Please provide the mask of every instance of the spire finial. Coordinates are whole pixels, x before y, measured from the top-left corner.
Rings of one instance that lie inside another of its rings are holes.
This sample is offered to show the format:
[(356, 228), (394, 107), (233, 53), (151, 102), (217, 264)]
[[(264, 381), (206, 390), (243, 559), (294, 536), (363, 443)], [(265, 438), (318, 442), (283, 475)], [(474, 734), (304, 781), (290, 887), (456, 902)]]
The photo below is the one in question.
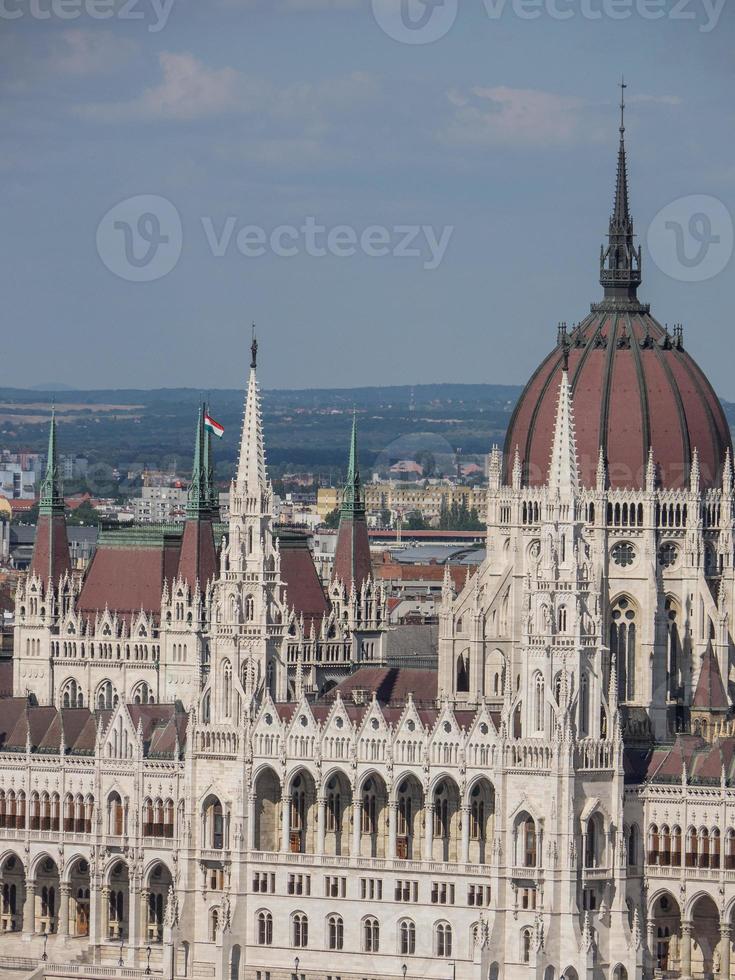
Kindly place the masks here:
[(620, 131), (621, 138), (624, 138), (625, 128), (625, 91), (627, 88), (627, 83), (625, 82), (624, 75), (622, 75), (620, 84), (621, 92), (621, 99), (620, 108), (621, 112)]
[(255, 370), (257, 366), (257, 360), (258, 344), (256, 336), (256, 326), (253, 321), (252, 326), (251, 358), (251, 369)]

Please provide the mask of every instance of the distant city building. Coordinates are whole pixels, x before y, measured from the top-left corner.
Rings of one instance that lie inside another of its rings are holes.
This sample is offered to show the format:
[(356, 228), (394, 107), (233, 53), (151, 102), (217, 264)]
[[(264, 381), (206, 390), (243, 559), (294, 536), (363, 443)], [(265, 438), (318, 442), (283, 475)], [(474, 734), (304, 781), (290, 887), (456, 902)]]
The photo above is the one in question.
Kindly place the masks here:
[[(487, 498), (487, 492), (485, 486), (470, 486), (446, 481), (429, 483), (396, 481), (364, 484), (366, 514), (378, 516), (387, 511), (393, 520), (406, 518), (410, 513), (419, 513), (427, 522), (438, 523), (440, 518), (443, 506), (450, 509), (454, 506), (464, 506), (470, 511), (475, 510), (484, 521)], [(336, 487), (318, 488), (317, 497), (317, 511), (322, 520), (339, 506), (340, 492)]]
[(33, 499), (36, 495), (36, 475), (35, 471), (24, 470), (20, 463), (2, 462), (0, 466), (0, 495), (10, 499)]
[(185, 515), (187, 496), (187, 490), (179, 486), (152, 485), (143, 487), (140, 498), (134, 498), (133, 505), (134, 518), (137, 523), (169, 523), (183, 520)]

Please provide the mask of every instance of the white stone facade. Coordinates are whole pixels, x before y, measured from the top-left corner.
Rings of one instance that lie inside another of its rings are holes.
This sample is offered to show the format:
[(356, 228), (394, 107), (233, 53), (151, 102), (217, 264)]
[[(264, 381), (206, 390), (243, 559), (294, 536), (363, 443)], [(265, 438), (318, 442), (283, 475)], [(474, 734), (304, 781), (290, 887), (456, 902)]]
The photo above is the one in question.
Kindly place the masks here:
[[(31, 577), (18, 591), (14, 701), (32, 692), (40, 705), (56, 705), (63, 723), (39, 740), (33, 710), (28, 715), (26, 747), (0, 750), (0, 867), (3, 930), (89, 937), (89, 957), (145, 966), (147, 945), (165, 976), (283, 980), (292, 976), (419, 980), (614, 980), (647, 976), (730, 978), (730, 924), (735, 892), (735, 798), (722, 766), (715, 779), (694, 780), (686, 750), (674, 780), (636, 778), (630, 767), (658, 741), (670, 768), (674, 732), (688, 722), (703, 656), (710, 646), (726, 685), (732, 668), (733, 492), (729, 458), (722, 488), (701, 493), (695, 464), (688, 490), (627, 492), (607, 490), (603, 463), (596, 490), (583, 490), (578, 480), (571, 393), (565, 372), (559, 392), (551, 476), (543, 489), (523, 488), (519, 467), (503, 486), (498, 452), (489, 459), (487, 560), (456, 596), (446, 575), (441, 606), (438, 677), (428, 693), (426, 671), (415, 672), (415, 696), (387, 698), (358, 679), (378, 677), (380, 659), (348, 655), (344, 675), (363, 667), (325, 700), (308, 697), (319, 656), (289, 664), (288, 644), (309, 639), (283, 595), (254, 370), (247, 395), (238, 473), (232, 487), (229, 532), (216, 582), (193, 595), (175, 581), (162, 599), (160, 620), (144, 615), (121, 624), (108, 609), (91, 625), (75, 612), (76, 583), (67, 579), (52, 593)], [(382, 599), (371, 588), (349, 598), (336, 587), (323, 638), (338, 640), (357, 622), (380, 639)], [(86, 753), (71, 751), (73, 708), (97, 708), (93, 742)], [(166, 714), (167, 742), (145, 712), (177, 699), (189, 710), (184, 728)], [(728, 721), (705, 708), (690, 718), (710, 740)]]

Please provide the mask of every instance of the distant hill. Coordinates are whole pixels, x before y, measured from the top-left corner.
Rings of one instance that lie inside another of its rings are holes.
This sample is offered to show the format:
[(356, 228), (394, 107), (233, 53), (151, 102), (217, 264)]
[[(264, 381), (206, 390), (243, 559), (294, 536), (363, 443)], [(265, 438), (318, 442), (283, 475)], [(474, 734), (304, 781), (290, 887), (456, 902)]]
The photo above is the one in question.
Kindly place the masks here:
[[(269, 390), (263, 393), (263, 406), (269, 465), (274, 476), (296, 468), (331, 474), (336, 480), (344, 469), (353, 408), (357, 411), (360, 436), (361, 465), (368, 474), (377, 462), (416, 457), (416, 453), (482, 458), (494, 443), (502, 444), (510, 415), (522, 389), (519, 385), (469, 385), (448, 383), (410, 386), (382, 386), (341, 389)], [(61, 451), (86, 456), (94, 463), (126, 470), (148, 466), (176, 466), (184, 473), (190, 465), (197, 405), (202, 393), (190, 388), (158, 389), (63, 390), (0, 388), (0, 449), (44, 451), (51, 403), (55, 402)], [(225, 427), (225, 438), (215, 441), (218, 478), (228, 479), (236, 459), (244, 393), (239, 389), (223, 389), (210, 393), (211, 412)], [(731, 425), (735, 423), (735, 404), (724, 402), (724, 408)]]

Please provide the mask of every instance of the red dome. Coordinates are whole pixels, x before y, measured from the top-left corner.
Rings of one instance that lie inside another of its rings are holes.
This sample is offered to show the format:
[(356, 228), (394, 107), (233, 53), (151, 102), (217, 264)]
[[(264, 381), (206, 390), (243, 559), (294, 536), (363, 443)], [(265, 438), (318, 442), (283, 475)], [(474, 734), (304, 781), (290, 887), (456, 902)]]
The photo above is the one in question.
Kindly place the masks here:
[(649, 450), (652, 446), (659, 485), (670, 489), (687, 486), (694, 450), (698, 450), (702, 488), (719, 485), (726, 450), (731, 447), (730, 431), (718, 399), (703, 372), (684, 349), (680, 330), (672, 336), (635, 300), (626, 312), (606, 309), (604, 301), (568, 336), (563, 333), (556, 349), (542, 362), (526, 387), (512, 416), (505, 443), (506, 480), (509, 476), (516, 447), (523, 465), (524, 483), (533, 486), (546, 484), (552, 446), (555, 413), (566, 348), (568, 355), (581, 483), (589, 488), (595, 485), (600, 446), (607, 462), (608, 485), (613, 488), (643, 488)]

